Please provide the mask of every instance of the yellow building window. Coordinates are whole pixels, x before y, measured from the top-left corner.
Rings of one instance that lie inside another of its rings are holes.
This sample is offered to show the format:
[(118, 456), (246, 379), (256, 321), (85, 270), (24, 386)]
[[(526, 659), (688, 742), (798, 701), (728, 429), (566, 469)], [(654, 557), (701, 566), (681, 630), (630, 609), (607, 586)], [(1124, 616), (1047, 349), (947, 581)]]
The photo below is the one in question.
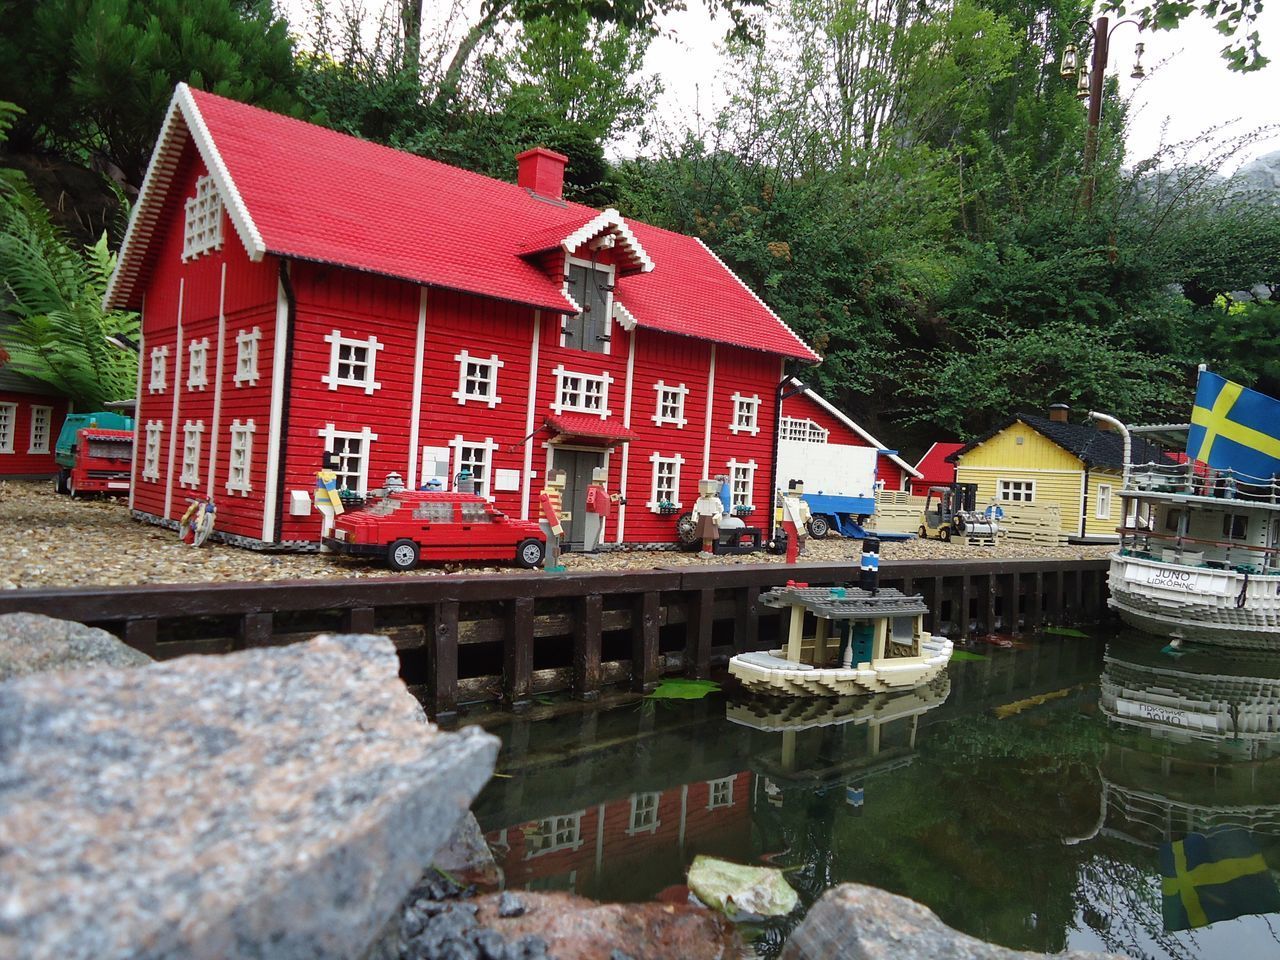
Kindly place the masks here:
[(1022, 503), (1034, 503), (1034, 490), (1035, 482), (1031, 480), (1006, 480), (1002, 479), (997, 481), (998, 499), (1003, 502)]

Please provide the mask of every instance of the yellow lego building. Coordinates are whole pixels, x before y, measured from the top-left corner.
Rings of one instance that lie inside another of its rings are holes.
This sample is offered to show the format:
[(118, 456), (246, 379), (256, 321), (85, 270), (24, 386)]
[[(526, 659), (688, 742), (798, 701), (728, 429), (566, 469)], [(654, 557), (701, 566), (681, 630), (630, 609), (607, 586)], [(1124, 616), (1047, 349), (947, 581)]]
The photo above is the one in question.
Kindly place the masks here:
[[(956, 464), (956, 482), (977, 484), (977, 507), (993, 501), (1012, 512), (1019, 504), (1056, 505), (1061, 509), (1062, 532), (1071, 538), (1116, 541), (1116, 529), (1122, 523), (1120, 494), (1123, 463), (1123, 444), (1118, 434), (1097, 429), (1094, 425), (1070, 423), (1066, 404), (1050, 406), (1048, 418), (1019, 412), (985, 435), (970, 442), (945, 459)], [(1131, 456), (1135, 463), (1143, 463), (1161, 456), (1152, 447), (1135, 438)]]

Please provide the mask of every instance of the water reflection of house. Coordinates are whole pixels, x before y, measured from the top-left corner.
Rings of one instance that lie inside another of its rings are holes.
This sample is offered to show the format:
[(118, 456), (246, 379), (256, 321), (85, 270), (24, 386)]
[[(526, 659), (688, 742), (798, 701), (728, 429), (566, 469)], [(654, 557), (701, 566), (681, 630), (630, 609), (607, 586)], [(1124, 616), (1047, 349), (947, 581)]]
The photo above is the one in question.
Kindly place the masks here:
[(591, 890), (596, 896), (607, 896), (609, 874), (639, 870), (667, 876), (670, 862), (684, 863), (695, 853), (728, 853), (748, 846), (751, 838), (750, 773), (745, 771), (721, 778), (694, 782), (664, 790), (637, 792), (622, 798), (491, 831), (486, 836), (510, 887)]

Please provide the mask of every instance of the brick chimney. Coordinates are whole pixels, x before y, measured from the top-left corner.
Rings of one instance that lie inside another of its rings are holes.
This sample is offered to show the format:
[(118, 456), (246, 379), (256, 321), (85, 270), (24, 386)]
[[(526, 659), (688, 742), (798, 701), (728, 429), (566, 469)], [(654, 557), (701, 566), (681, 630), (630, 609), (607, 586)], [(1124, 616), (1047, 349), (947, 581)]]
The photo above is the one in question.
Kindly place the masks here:
[(554, 200), (562, 200), (564, 173), (568, 161), (568, 157), (543, 147), (535, 147), (517, 155), (518, 174), (517, 181), (519, 186), (525, 188), (542, 197)]
[(1048, 418), (1051, 422), (1064, 423), (1068, 422), (1070, 409), (1069, 405), (1061, 403), (1056, 403), (1049, 406), (1048, 411)]

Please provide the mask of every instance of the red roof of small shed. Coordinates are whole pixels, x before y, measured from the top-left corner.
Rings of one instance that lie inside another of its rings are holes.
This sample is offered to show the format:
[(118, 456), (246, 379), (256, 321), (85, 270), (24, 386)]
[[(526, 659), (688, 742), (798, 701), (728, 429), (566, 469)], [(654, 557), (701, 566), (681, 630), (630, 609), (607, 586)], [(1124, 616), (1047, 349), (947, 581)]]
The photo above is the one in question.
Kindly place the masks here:
[(947, 462), (946, 458), (963, 447), (964, 443), (954, 442), (934, 442), (916, 466), (923, 480), (931, 484), (949, 484), (954, 482), (956, 474), (955, 464)]
[[(603, 215), (593, 208), (537, 196), (521, 187), (233, 101), (179, 84), (106, 297), (113, 306), (136, 306), (135, 283), (144, 270), (146, 250), (182, 141), (190, 134), (220, 190), (230, 217), (253, 260), (267, 254), (333, 264), (421, 284), (469, 292), (562, 313), (577, 311), (564, 295), (561, 281), (520, 254), (577, 224), (585, 226)], [(699, 240), (637, 222), (624, 222), (641, 247), (635, 260), (653, 270), (619, 277), (615, 296), (638, 325), (814, 362), (821, 359)]]

